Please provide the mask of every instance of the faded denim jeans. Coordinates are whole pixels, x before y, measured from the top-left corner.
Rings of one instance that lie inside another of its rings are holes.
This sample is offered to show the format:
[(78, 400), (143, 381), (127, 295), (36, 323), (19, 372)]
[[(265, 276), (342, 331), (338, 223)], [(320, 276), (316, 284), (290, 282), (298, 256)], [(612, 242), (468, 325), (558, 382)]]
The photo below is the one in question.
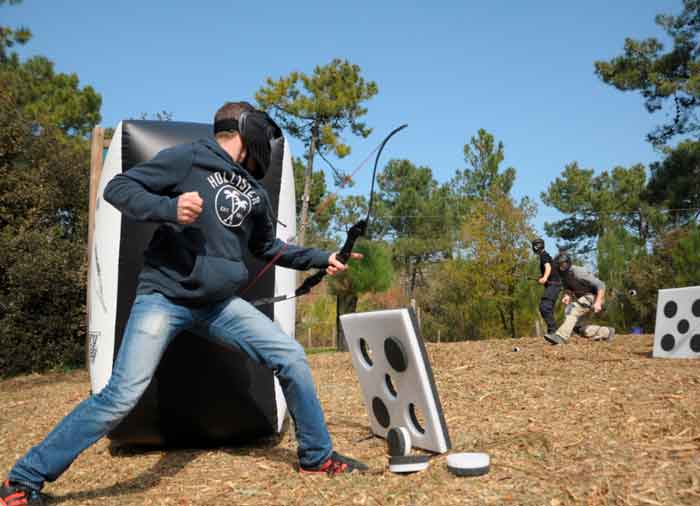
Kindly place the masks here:
[(315, 466), (324, 461), (332, 453), (332, 445), (303, 348), (266, 316), (241, 298), (235, 297), (208, 307), (193, 308), (175, 304), (160, 293), (138, 295), (135, 300), (111, 376), (105, 388), (80, 403), (36, 446), (15, 464), (8, 477), (12, 481), (40, 490), (45, 481), (54, 481), (69, 467), (79, 454), (113, 429), (135, 406), (149, 384), (168, 345), (183, 330), (205, 335), (209, 338), (228, 346), (240, 348), (254, 360), (274, 370), (283, 390), (295, 426), (299, 459), (301, 466)]

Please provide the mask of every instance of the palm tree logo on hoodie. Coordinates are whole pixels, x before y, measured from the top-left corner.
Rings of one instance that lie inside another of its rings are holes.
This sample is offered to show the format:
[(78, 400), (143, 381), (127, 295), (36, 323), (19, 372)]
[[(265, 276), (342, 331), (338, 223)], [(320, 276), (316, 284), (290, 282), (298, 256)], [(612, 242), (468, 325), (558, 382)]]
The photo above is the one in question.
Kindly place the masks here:
[(251, 198), (231, 185), (224, 185), (218, 191), (215, 199), (217, 216), (221, 223), (228, 227), (239, 227), (250, 212), (253, 206)]

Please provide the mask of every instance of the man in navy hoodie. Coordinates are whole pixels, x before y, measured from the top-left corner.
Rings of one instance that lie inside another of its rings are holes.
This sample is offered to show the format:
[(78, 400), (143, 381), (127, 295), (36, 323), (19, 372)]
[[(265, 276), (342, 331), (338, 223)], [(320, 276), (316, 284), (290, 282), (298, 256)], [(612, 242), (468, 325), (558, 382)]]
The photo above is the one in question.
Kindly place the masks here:
[(275, 236), (275, 219), (267, 194), (259, 182), (270, 163), (270, 143), (283, 134), (274, 122), (264, 113), (243, 102), (223, 104), (214, 117), (214, 137), (163, 150), (152, 159), (114, 177), (105, 188), (103, 198), (132, 219), (161, 223), (145, 252), (145, 263), (139, 277), (137, 293), (110, 380), (104, 389), (81, 403), (42, 441), (17, 462), (0, 490), (0, 504), (7, 500), (32, 505), (43, 504), (39, 492), (46, 481), (55, 481), (80, 453), (110, 431), (130, 412), (146, 389), (168, 344), (183, 330), (190, 330), (246, 352), (251, 358), (276, 371), (294, 422), (301, 471), (333, 474), (367, 470), (367, 465), (334, 452), (303, 348), (262, 313), (237, 295), (249, 277), (241, 256), (247, 246), (255, 256), (269, 261), (278, 255), (277, 265), (300, 270), (320, 268), (333, 275), (347, 268), (332, 253), (285, 244)]

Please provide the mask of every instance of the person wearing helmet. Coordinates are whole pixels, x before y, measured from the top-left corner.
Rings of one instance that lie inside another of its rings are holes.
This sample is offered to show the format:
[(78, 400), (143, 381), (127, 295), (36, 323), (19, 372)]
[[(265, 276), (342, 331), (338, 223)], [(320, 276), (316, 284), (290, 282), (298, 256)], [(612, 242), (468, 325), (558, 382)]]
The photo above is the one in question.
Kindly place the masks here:
[(573, 265), (571, 257), (565, 252), (557, 254), (554, 260), (554, 267), (558, 272), (565, 292), (562, 301), (565, 306), (565, 319), (562, 325), (554, 332), (549, 332), (544, 336), (547, 341), (555, 345), (564, 344), (568, 341), (575, 329), (583, 337), (611, 342), (615, 335), (615, 328), (589, 324), (580, 320), (591, 312), (598, 313), (602, 310), (605, 299), (605, 284), (582, 267)]
[(334, 253), (285, 244), (275, 236), (276, 222), (266, 191), (258, 180), (264, 177), (270, 163), (272, 143), (280, 140), (283, 134), (268, 115), (245, 102), (224, 103), (214, 117), (214, 136), (163, 150), (151, 159), (115, 176), (104, 189), (104, 199), (130, 218), (160, 224), (147, 248), (135, 298), (111, 376), (105, 388), (76, 406), (47, 436), (16, 463), (0, 488), (0, 504), (44, 504), (39, 492), (46, 481), (55, 481), (84, 450), (112, 430), (135, 406), (149, 384), (168, 345), (183, 331), (191, 329), (211, 340), (241, 350), (257, 362), (274, 370), (283, 390), (295, 426), (300, 472), (335, 474), (366, 470), (368, 466), (334, 451), (305, 352), (300, 344), (238, 294), (248, 282), (248, 273), (242, 259), (246, 249), (262, 260), (276, 259), (279, 266), (301, 270), (318, 267), (332, 276), (348, 268)]
[(561, 287), (558, 270), (553, 268), (552, 259), (548, 252), (545, 249), (545, 241), (541, 238), (537, 238), (532, 241), (532, 251), (539, 256), (541, 276), (537, 281), (544, 286), (544, 291), (540, 300), (539, 309), (542, 316), (547, 326), (547, 334), (556, 332), (557, 326), (554, 316), (554, 310)]

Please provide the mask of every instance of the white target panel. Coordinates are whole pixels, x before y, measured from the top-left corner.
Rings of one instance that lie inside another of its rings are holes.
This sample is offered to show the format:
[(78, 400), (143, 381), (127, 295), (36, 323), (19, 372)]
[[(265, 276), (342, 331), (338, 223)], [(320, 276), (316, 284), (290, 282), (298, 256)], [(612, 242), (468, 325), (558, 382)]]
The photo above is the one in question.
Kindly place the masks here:
[(658, 296), (653, 355), (654, 357), (671, 358), (700, 358), (700, 286), (659, 290)]
[(410, 433), (412, 446), (437, 453), (445, 453), (452, 447), (430, 364), (414, 313), (409, 309), (398, 309), (341, 315), (340, 320), (361, 386), (372, 432), (378, 436), (386, 438), (389, 430), (395, 427), (405, 427)]

